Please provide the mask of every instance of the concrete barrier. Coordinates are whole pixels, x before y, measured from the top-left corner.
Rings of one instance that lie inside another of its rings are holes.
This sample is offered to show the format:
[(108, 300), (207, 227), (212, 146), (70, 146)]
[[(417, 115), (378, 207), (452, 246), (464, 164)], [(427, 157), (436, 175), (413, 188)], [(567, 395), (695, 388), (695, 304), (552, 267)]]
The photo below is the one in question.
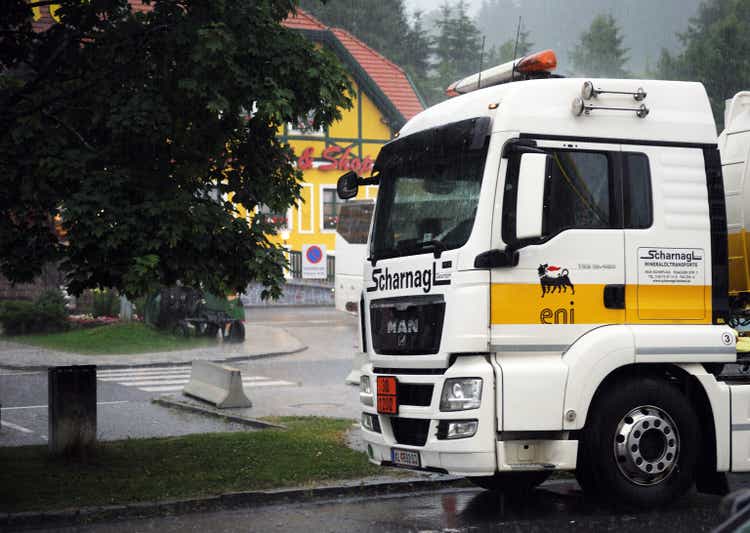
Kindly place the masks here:
[(353, 364), (352, 369), (345, 379), (345, 384), (359, 385), (360, 381), (361, 371), (362, 366), (367, 362), (366, 354), (358, 351), (354, 353)]
[(184, 394), (209, 402), (220, 408), (252, 407), (252, 403), (244, 392), (240, 370), (235, 368), (206, 361), (197, 360), (192, 362), (190, 382), (183, 389)]

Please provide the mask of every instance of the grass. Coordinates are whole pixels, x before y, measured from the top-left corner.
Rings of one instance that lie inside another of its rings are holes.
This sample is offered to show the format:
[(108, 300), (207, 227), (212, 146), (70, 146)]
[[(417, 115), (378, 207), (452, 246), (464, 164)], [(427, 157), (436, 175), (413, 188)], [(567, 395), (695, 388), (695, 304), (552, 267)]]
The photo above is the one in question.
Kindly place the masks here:
[(91, 355), (130, 354), (178, 350), (187, 349), (215, 344), (216, 340), (207, 338), (192, 338), (188, 339), (177, 337), (169, 333), (163, 332), (142, 323), (133, 322), (113, 324), (85, 329), (77, 329), (61, 333), (28, 335), (8, 337), (12, 341), (50, 349), (60, 351)]
[(379, 472), (378, 468), (368, 463), (365, 454), (349, 449), (344, 442), (345, 431), (351, 427), (351, 420), (315, 418), (277, 418), (288, 430), (275, 429), (249, 432), (204, 434), (172, 438), (138, 439), (100, 443), (94, 458), (85, 463), (71, 462), (48, 457), (46, 446), (0, 448), (0, 511), (10, 512), (33, 511), (97, 505), (108, 505), (214, 495), (229, 492), (293, 486), (310, 486), (327, 481), (365, 477)]

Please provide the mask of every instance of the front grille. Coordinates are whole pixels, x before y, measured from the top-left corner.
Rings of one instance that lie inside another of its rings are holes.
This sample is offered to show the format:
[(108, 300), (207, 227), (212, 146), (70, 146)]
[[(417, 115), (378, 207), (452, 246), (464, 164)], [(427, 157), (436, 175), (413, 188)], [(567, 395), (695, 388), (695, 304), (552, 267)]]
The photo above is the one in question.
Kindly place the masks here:
[(390, 419), (391, 425), (395, 439), (398, 444), (417, 446), (424, 446), (427, 439), (430, 421), (429, 419), (413, 419), (407, 418), (395, 417)]
[(434, 385), (430, 384), (411, 384), (399, 382), (398, 387), (398, 401), (399, 405), (414, 406), (420, 406), (425, 407), (430, 405), (431, 403)]
[(377, 354), (402, 355), (436, 354), (439, 350), (445, 311), (445, 303), (441, 294), (422, 296), (387, 298), (372, 301), (370, 305), (370, 319), (373, 349)]

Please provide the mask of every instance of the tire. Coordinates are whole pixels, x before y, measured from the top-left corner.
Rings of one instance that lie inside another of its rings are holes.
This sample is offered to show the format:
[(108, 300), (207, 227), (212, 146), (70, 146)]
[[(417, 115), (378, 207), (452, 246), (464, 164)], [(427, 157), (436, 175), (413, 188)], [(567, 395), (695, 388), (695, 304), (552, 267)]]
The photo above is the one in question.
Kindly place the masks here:
[(229, 327), (228, 338), (228, 342), (235, 343), (239, 343), (244, 342), (245, 338), (245, 329), (244, 325), (241, 321), (237, 320), (232, 322)]
[(676, 387), (662, 379), (647, 377), (616, 384), (601, 394), (593, 407), (583, 432), (579, 449), (577, 478), (587, 494), (616, 503), (622, 503), (639, 507), (655, 507), (666, 503), (684, 494), (693, 484), (698, 455), (701, 448), (698, 418), (690, 402)]
[(543, 471), (533, 471), (529, 472), (499, 472), (491, 476), (471, 477), (467, 478), (474, 484), (486, 490), (508, 494), (525, 494), (546, 480), (551, 474), (551, 472)]
[(191, 337), (191, 331), (189, 326), (187, 322), (183, 321), (179, 321), (173, 328), (173, 333), (176, 337), (187, 338)]

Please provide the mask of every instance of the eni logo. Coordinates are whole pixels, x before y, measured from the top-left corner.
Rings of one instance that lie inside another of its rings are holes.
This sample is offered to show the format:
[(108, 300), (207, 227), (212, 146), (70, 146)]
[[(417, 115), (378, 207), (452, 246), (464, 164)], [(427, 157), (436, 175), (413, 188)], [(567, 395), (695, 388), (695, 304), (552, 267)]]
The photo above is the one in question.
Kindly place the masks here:
[(541, 296), (544, 297), (546, 293), (563, 292), (567, 293), (568, 286), (571, 290), (573, 295), (575, 294), (575, 289), (568, 276), (569, 272), (566, 268), (561, 269), (560, 267), (546, 264), (540, 264), (538, 268), (538, 272), (541, 288)]
[(575, 316), (574, 301), (570, 301), (570, 308), (564, 307), (555, 309), (547, 308), (542, 309), (539, 316), (541, 324), (575, 324)]

